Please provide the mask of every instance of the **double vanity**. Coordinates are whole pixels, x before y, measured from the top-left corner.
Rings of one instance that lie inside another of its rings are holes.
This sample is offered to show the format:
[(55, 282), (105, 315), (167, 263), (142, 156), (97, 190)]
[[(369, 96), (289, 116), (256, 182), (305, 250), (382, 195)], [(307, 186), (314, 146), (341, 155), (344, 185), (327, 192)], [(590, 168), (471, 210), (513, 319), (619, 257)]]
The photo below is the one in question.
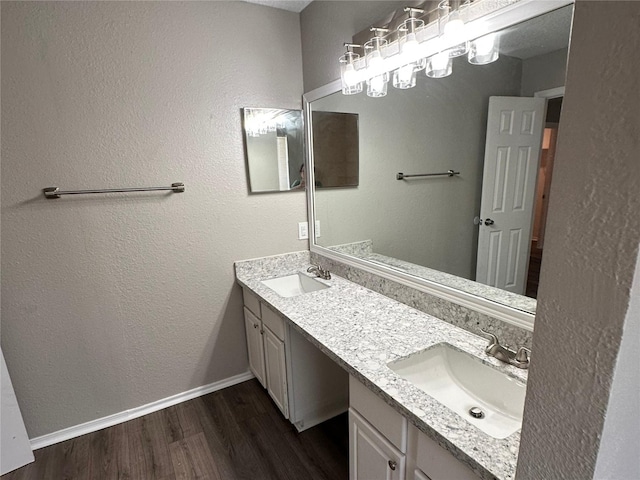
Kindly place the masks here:
[(527, 375), (526, 371), (486, 354), (487, 340), (335, 275), (325, 280), (318, 272), (308, 273), (309, 251), (236, 262), (236, 279), (243, 289), (248, 347), (251, 369), (283, 413), (300, 431), (349, 409), (350, 463), (351, 478), (430, 479), (514, 479), (518, 451)]

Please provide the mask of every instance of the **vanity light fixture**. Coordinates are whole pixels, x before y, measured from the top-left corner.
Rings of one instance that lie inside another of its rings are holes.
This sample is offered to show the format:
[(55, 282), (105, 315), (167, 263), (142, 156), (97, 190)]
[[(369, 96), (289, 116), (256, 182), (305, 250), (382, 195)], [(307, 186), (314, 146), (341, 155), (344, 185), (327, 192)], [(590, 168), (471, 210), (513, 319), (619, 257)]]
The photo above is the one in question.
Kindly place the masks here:
[(417, 52), (420, 47), (417, 38), (417, 30), (424, 27), (424, 21), (416, 18), (415, 15), (419, 13), (424, 13), (424, 9), (405, 7), (403, 11), (408, 12), (409, 16), (397, 29), (399, 50), (399, 55), (408, 62), (393, 72), (393, 87), (400, 89), (407, 89), (416, 86), (416, 76), (417, 72), (425, 68), (426, 62), (426, 58), (415, 60)]
[[(477, 0), (441, 0), (435, 9), (426, 13), (423, 9), (406, 7), (407, 18), (392, 32), (385, 28), (372, 27), (373, 37), (364, 44), (364, 59), (352, 50), (361, 46), (345, 42), (348, 51), (339, 59), (343, 94), (352, 95), (362, 92), (365, 81), (367, 94), (371, 97), (384, 97), (387, 93), (387, 86), (392, 72), (393, 86), (399, 89), (407, 89), (416, 86), (416, 73), (423, 68), (429, 78), (442, 78), (452, 74), (452, 58), (466, 55), (470, 64), (483, 65), (496, 61), (499, 57), (499, 34), (491, 32), (482, 18), (490, 12), (485, 1)], [(436, 12), (438, 18), (426, 24), (424, 19), (430, 20)], [(495, 10), (504, 6), (496, 2)]]
[(360, 75), (356, 70), (355, 63), (360, 59), (360, 55), (352, 51), (355, 48), (361, 48), (361, 45), (349, 43), (343, 43), (347, 50), (343, 56), (339, 58), (342, 84), (342, 93), (345, 95), (353, 95), (361, 92), (363, 87)]
[(371, 31), (374, 32), (374, 36), (364, 44), (367, 73), (367, 96), (374, 97), (382, 97), (387, 95), (387, 87), (389, 75), (382, 52), (382, 48), (386, 46), (389, 42), (383, 36), (390, 31), (384, 28), (371, 27)]

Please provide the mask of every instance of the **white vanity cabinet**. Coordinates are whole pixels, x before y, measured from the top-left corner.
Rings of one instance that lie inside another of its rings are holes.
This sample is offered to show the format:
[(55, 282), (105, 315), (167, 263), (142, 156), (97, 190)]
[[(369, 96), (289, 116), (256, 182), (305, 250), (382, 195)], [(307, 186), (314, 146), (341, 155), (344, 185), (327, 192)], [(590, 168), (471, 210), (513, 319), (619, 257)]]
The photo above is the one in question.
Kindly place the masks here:
[(263, 386), (286, 418), (290, 420), (299, 432), (305, 430), (346, 411), (348, 407), (348, 374), (293, 328), (289, 324), (282, 316), (275, 312), (251, 291), (243, 287), (245, 325), (250, 369)]
[(408, 431), (407, 476), (407, 480), (448, 480), (452, 479), (459, 480), (478, 480), (478, 476), (467, 466), (455, 458), (451, 454), (422, 432), (416, 427), (411, 424)]
[(350, 480), (478, 480), (476, 474), (426, 435), (408, 422), (404, 417), (352, 376), (349, 385), (350, 396), (349, 419)]
[(263, 329), (261, 320), (257, 317), (245, 306), (244, 309), (245, 327), (246, 331), (249, 365), (250, 369), (261, 384), (266, 389), (265, 363), (263, 336)]
[(349, 385), (349, 456), (350, 480), (405, 480), (407, 438), (407, 420), (352, 376)]
[(265, 366), (267, 381), (266, 387), (269, 394), (283, 414), (285, 418), (289, 418), (286, 358), (285, 354), (284, 331), (285, 331), (283, 319), (278, 317), (272, 312), (265, 308), (263, 312), (263, 317), (264, 335), (263, 333)]
[(258, 298), (243, 288), (244, 311), (249, 363), (250, 368), (260, 383), (265, 387), (272, 398), (285, 417), (288, 418), (288, 407), (284, 334), (284, 321), (266, 307), (262, 306)]

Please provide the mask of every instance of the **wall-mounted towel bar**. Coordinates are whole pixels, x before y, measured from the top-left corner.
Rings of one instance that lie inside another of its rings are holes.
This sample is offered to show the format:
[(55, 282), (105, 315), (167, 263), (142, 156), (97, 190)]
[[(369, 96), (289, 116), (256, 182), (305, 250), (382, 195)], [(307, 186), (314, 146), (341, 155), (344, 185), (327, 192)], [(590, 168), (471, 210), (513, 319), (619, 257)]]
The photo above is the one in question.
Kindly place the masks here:
[(396, 178), (398, 180), (402, 180), (407, 178), (418, 177), (441, 176), (447, 176), (451, 177), (455, 175), (459, 175), (460, 173), (453, 170), (449, 170), (446, 172), (440, 173), (418, 174), (412, 174), (410, 175), (402, 173), (397, 173)]
[(59, 198), (63, 195), (99, 194), (102, 193), (124, 193), (133, 192), (156, 191), (170, 191), (176, 193), (180, 193), (185, 191), (185, 187), (183, 183), (177, 182), (168, 187), (149, 187), (127, 188), (105, 189), (81, 190), (73, 190), (63, 191), (59, 190), (59, 187), (49, 187), (42, 189), (46, 198), (51, 199)]

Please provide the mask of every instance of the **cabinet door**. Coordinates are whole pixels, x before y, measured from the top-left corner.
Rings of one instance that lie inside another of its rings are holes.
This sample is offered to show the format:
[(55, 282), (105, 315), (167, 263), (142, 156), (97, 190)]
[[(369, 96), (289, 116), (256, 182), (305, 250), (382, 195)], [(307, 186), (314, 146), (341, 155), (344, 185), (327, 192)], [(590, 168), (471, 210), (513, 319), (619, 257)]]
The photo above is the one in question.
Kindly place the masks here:
[(349, 408), (349, 422), (350, 480), (399, 480), (405, 478), (405, 456), (354, 410)]
[(267, 390), (274, 401), (285, 417), (288, 418), (288, 405), (287, 394), (285, 352), (284, 342), (279, 339), (268, 327), (264, 327), (264, 346), (267, 382)]
[(263, 387), (266, 387), (264, 352), (261, 321), (259, 320), (245, 307), (244, 311), (249, 363), (250, 368)]

